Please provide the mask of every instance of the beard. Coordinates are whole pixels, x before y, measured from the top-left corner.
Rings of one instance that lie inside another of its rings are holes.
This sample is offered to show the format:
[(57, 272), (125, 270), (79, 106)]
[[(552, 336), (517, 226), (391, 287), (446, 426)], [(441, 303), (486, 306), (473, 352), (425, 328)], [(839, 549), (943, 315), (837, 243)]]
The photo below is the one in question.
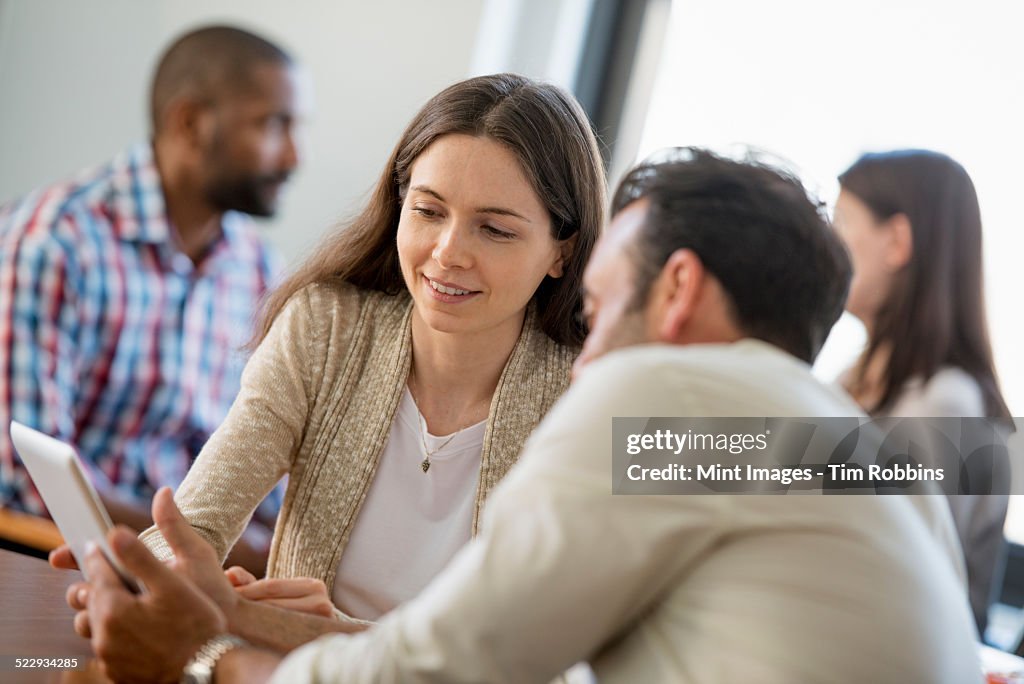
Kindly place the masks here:
[(279, 190), (288, 177), (287, 173), (275, 174), (248, 174), (222, 175), (211, 180), (206, 189), (206, 199), (220, 211), (237, 211), (259, 217), (272, 217), (276, 211)]
[(627, 310), (617, 322), (606, 340), (606, 344), (603, 354), (619, 349), (653, 342), (647, 335), (646, 329), (647, 325), (645, 308), (634, 306)]

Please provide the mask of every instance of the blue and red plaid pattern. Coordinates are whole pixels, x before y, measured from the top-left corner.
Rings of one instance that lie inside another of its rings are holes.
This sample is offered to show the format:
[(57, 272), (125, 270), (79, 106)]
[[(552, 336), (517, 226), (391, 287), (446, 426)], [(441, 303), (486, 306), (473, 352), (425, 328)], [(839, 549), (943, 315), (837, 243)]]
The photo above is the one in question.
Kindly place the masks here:
[[(255, 233), (247, 216), (228, 212), (222, 220), (223, 234), (197, 266), (176, 247), (169, 226), (160, 182), (149, 145), (140, 145), (69, 183), (42, 189), (0, 209), (0, 504), (39, 514), (46, 512), (12, 447), (7, 430), (11, 418), (76, 445), (97, 490), (124, 493), (141, 503), (147, 501), (161, 485), (179, 486), (198, 451), (225, 417), (238, 391), (245, 356), (240, 349), (251, 333), (258, 302), (279, 270), (277, 260)], [(270, 515), (281, 499), (278, 491), (260, 512)]]

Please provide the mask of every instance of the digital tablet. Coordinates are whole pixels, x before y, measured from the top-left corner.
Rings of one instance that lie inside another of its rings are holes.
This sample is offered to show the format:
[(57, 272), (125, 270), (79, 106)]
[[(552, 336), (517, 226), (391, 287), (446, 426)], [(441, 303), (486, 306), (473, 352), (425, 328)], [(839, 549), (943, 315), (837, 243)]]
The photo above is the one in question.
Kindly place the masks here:
[(13, 420), (9, 429), (14, 446), (83, 573), (89, 579), (84, 562), (88, 542), (96, 544), (127, 586), (137, 594), (141, 586), (125, 569), (112, 551), (105, 536), (113, 526), (108, 514), (80, 464), (73, 447)]

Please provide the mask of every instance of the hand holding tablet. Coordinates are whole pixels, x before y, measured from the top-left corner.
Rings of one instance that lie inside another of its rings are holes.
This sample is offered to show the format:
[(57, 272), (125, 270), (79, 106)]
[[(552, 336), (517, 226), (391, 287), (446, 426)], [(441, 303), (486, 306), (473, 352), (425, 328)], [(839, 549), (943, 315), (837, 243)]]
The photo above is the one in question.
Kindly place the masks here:
[(20, 457), (79, 566), (90, 580), (84, 564), (87, 547), (90, 543), (97, 546), (128, 587), (137, 593), (141, 586), (125, 569), (110, 548), (106, 536), (113, 525), (96, 492), (82, 468), (73, 447), (13, 420), (10, 426), (11, 438)]

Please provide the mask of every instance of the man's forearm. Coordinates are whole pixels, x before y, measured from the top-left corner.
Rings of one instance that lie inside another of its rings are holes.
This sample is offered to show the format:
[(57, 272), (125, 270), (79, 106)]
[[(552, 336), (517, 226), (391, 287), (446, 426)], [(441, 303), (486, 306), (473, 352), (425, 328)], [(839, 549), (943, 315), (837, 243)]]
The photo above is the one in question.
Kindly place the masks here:
[(355, 633), (365, 630), (366, 626), (289, 610), (260, 602), (242, 599), (229, 617), (229, 627), (230, 631), (252, 643), (269, 649), (277, 653), (284, 654), (326, 634), (335, 633)]

